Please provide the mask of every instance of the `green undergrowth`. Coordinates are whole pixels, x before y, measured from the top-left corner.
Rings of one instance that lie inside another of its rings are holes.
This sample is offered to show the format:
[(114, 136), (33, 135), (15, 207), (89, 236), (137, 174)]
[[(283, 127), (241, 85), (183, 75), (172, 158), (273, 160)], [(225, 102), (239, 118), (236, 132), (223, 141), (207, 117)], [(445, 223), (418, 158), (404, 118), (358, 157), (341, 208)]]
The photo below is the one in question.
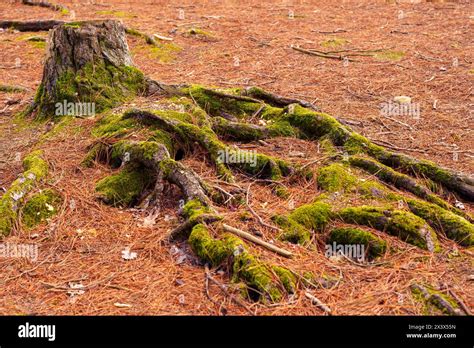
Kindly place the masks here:
[(144, 167), (132, 165), (127, 165), (117, 173), (106, 177), (97, 182), (96, 187), (96, 196), (107, 204), (119, 207), (128, 207), (134, 205), (138, 200), (147, 187), (148, 187), (154, 182), (152, 173)]
[(246, 285), (251, 297), (267, 302), (277, 302), (281, 300), (286, 292), (293, 293), (296, 288), (296, 277), (292, 272), (283, 267), (270, 265), (260, 260), (249, 252), (245, 243), (240, 239), (230, 234), (224, 234), (218, 239), (212, 237), (209, 232), (208, 228), (202, 224), (198, 224), (193, 228), (188, 240), (192, 249), (201, 260), (209, 263), (215, 267), (219, 266), (227, 261), (232, 262), (230, 268), (232, 276), (232, 280), (237, 283), (243, 281)]
[(447, 315), (463, 315), (463, 312), (460, 307), (456, 300), (450, 296), (428, 285), (412, 284), (410, 287), (413, 297), (416, 301), (423, 303), (423, 315), (438, 315), (442, 314)]
[(22, 223), (28, 227), (31, 228), (43, 222), (57, 214), (59, 208), (62, 202), (62, 198), (60, 194), (54, 190), (50, 189), (46, 189), (32, 195), (27, 201), (21, 210), (21, 215)]
[(88, 63), (79, 70), (75, 72), (69, 70), (61, 74), (58, 78), (55, 86), (55, 90), (47, 93), (42, 85), (39, 86), (35, 98), (35, 102), (38, 108), (38, 118), (52, 117), (55, 116), (55, 104), (58, 102), (63, 103), (64, 101), (68, 102), (95, 103), (95, 112), (99, 113), (119, 105), (121, 103), (132, 98), (141, 93), (145, 90), (145, 81), (143, 73), (139, 70), (130, 66), (124, 66), (116, 67), (112, 65), (107, 65), (101, 62), (96, 64)]
[(45, 179), (48, 173), (48, 164), (43, 158), (43, 153), (38, 150), (32, 152), (23, 159), (23, 173), (12, 183), (10, 187), (3, 195), (0, 199), (0, 237), (7, 236), (12, 230), (20, 210), (24, 203), (26, 197), (36, 186), (40, 182)]
[(151, 59), (160, 61), (162, 63), (169, 63), (173, 62), (176, 58), (177, 54), (182, 51), (182, 47), (174, 43), (164, 42), (156, 42), (156, 40), (154, 45), (138, 45), (131, 50), (134, 55), (144, 55)]
[(410, 212), (394, 209), (390, 207), (359, 206), (355, 207), (344, 208), (338, 211), (337, 215), (343, 222), (354, 224), (368, 226), (395, 236), (404, 241), (430, 251), (440, 251), (438, 239), (435, 232), (424, 220)]
[(367, 256), (369, 260), (376, 258), (386, 253), (387, 247), (387, 243), (382, 239), (370, 232), (359, 228), (349, 227), (342, 227), (340, 228), (335, 228), (329, 233), (328, 243), (334, 243), (342, 245), (363, 245)]

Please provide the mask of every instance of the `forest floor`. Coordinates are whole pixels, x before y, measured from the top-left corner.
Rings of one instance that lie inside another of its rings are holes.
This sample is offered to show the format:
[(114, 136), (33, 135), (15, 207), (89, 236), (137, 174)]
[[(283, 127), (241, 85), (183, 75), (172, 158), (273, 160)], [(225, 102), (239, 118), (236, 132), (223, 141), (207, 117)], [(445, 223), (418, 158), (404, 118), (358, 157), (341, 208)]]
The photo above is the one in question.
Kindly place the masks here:
[[(260, 86), (271, 92), (312, 102), (330, 115), (351, 121), (355, 130), (384, 146), (470, 174), (474, 173), (474, 103), (472, 99), (473, 59), (472, 31), (474, 7), (467, 2), (427, 2), (398, 4), (381, 1), (347, 1), (336, 4), (316, 0), (308, 4), (279, 5), (260, 1), (208, 2), (193, 6), (191, 2), (123, 1), (104, 0), (85, 3), (62, 1), (76, 16), (6, 1), (0, 3), (0, 17), (5, 20), (32, 20), (47, 19), (76, 20), (118, 18), (130, 27), (172, 38), (159, 50), (150, 49), (141, 39), (127, 36), (135, 65), (152, 78), (168, 83), (195, 83), (211, 86), (231, 87)], [(0, 83), (27, 87), (26, 93), (0, 93), (0, 187), (8, 187), (21, 171), (21, 160), (39, 140), (51, 167), (51, 185), (63, 194), (65, 202), (59, 214), (49, 223), (31, 230), (21, 227), (3, 242), (36, 244), (40, 248), (37, 262), (21, 259), (0, 259), (0, 314), (145, 315), (216, 315), (225, 312), (232, 315), (248, 314), (211, 283), (208, 287), (210, 300), (207, 295), (204, 269), (191, 254), (186, 243), (174, 244), (167, 240), (169, 231), (178, 224), (178, 194), (171, 190), (154, 227), (143, 225), (145, 214), (137, 209), (118, 209), (104, 205), (94, 199), (94, 183), (112, 170), (100, 165), (85, 169), (79, 165), (92, 141), (90, 134), (94, 119), (73, 119), (61, 124), (60, 131), (47, 132), (55, 125), (47, 124), (33, 127), (14, 119), (13, 115), (30, 102), (41, 79), (45, 48), (24, 38), (47, 33), (0, 32)], [(253, 253), (300, 272), (307, 271), (340, 279), (333, 288), (319, 288), (311, 291), (337, 315), (396, 315), (423, 314), (423, 306), (412, 298), (409, 286), (414, 280), (454, 292), (469, 308), (474, 308), (473, 251), (458, 247), (452, 241), (442, 240), (442, 253), (431, 254), (388, 236), (383, 237), (398, 250), (382, 257), (378, 266), (360, 266), (343, 259), (328, 259), (324, 254), (324, 246), (316, 240), (314, 250), (281, 242), (254, 220), (243, 222), (238, 218), (247, 209), (244, 205), (226, 214), (226, 220), (245, 230), (261, 230), (264, 239), (295, 252), (295, 258), (287, 260), (252, 245)], [(311, 201), (318, 194), (313, 180), (289, 187), (290, 197), (283, 199), (272, 195), (269, 188), (257, 183), (252, 186), (251, 206), (265, 219)], [(278, 304), (248, 303), (248, 307), (257, 315), (322, 315), (322, 311), (300, 292)], [(318, 158), (317, 145), (298, 140), (272, 139), (269, 147), (254, 143), (252, 149), (269, 154), (277, 154), (303, 164)], [(294, 50), (291, 45), (322, 50), (383, 50), (384, 54), (354, 57), (355, 62), (317, 57)], [(382, 116), (381, 107), (401, 95), (410, 96), (420, 107), (420, 116)], [(213, 180), (214, 174), (200, 152), (185, 162), (207, 180)], [(125, 261), (121, 253), (126, 246), (137, 253), (137, 259)], [(83, 294), (71, 293), (70, 283), (85, 285)], [(223, 284), (231, 285), (227, 276), (217, 272), (213, 276)], [(140, 98), (127, 105), (142, 105), (154, 101)], [(206, 36), (188, 34), (191, 28), (206, 31)], [(247, 188), (251, 180), (243, 179), (238, 183)], [(467, 211), (474, 212), (474, 206), (466, 204)]]

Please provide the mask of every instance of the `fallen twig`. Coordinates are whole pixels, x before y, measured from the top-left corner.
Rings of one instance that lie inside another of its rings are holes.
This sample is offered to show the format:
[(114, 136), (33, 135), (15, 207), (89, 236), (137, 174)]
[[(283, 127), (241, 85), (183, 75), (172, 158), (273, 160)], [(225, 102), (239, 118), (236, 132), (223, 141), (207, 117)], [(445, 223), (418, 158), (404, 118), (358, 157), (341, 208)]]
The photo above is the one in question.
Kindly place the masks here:
[(233, 227), (226, 224), (222, 225), (225, 231), (232, 233), (247, 240), (254, 242), (254, 243), (259, 245), (280, 255), (289, 258), (290, 258), (294, 255), (292, 253), (286, 250), (280, 248), (274, 245), (264, 241), (258, 238), (251, 234), (241, 230)]
[(292, 45), (291, 48), (297, 51), (311, 55), (312, 55), (324, 58), (332, 59), (343, 60), (347, 58), (348, 61), (350, 61), (354, 62), (356, 60), (351, 59), (346, 56), (339, 55), (327, 54), (323, 52), (316, 51), (312, 51), (298, 47)]
[(322, 302), (316, 297), (310, 293), (309, 292), (305, 292), (305, 296), (312, 301), (312, 303), (319, 307), (320, 308), (326, 313), (329, 315), (331, 315), (331, 309), (326, 305)]

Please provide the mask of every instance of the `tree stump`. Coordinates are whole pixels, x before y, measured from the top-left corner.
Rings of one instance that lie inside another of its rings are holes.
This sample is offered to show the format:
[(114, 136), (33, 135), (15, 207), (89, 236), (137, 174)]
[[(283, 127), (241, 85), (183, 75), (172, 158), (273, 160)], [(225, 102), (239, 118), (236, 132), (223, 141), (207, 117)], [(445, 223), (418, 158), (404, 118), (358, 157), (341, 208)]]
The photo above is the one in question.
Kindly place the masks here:
[(57, 109), (59, 104), (70, 103), (93, 103), (95, 111), (99, 112), (117, 105), (121, 102), (142, 92), (145, 88), (145, 80), (142, 72), (133, 67), (125, 35), (125, 29), (121, 22), (110, 20), (103, 21), (90, 21), (61, 24), (50, 31), (48, 47), (41, 85), (38, 90), (33, 106), (37, 113), (37, 118), (44, 118), (62, 115)]

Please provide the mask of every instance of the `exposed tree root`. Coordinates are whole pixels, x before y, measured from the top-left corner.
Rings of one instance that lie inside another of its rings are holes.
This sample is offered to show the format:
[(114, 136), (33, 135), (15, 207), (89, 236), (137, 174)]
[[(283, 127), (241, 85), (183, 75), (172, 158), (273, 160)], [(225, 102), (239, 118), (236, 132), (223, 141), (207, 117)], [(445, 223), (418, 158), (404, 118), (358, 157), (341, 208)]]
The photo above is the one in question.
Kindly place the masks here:
[(460, 315), (466, 315), (466, 314), (455, 300), (449, 296), (428, 286), (424, 286), (419, 284), (412, 284), (410, 288), (415, 298), (418, 299), (424, 303), (425, 309), (426, 314), (432, 315), (437, 313), (432, 311), (434, 309), (444, 314), (457, 316)]
[(54, 11), (58, 11), (62, 13), (63, 14), (68, 14), (69, 10), (65, 7), (61, 5), (57, 4), (54, 4), (44, 0), (38, 1), (26, 0), (22, 0), (22, 4), (32, 6), (37, 6), (41, 7), (48, 8)]
[[(181, 190), (185, 204), (181, 212), (184, 221), (171, 234), (171, 240), (187, 240), (192, 249), (201, 260), (216, 267), (227, 267), (234, 281), (245, 282), (251, 297), (273, 302), (296, 290), (298, 278), (292, 271), (260, 260), (250, 253), (242, 240), (231, 234), (221, 234), (223, 217), (216, 213), (215, 205), (225, 206), (229, 195), (207, 183), (181, 161), (199, 147), (220, 179), (232, 182), (237, 175), (275, 182), (295, 174), (310, 178), (313, 173), (286, 160), (261, 153), (241, 150), (229, 141), (248, 142), (278, 137), (299, 138), (308, 141), (318, 141), (326, 159), (331, 162), (317, 172), (318, 188), (324, 192), (314, 202), (298, 207), (287, 214), (273, 217), (273, 221), (279, 228), (272, 228), (281, 240), (308, 245), (316, 232), (323, 235), (330, 229), (327, 242), (365, 244), (370, 260), (387, 252), (386, 242), (366, 229), (372, 227), (432, 253), (441, 250), (437, 234), (443, 234), (465, 246), (474, 245), (474, 228), (467, 215), (425, 187), (418, 177), (427, 178), (469, 201), (474, 201), (474, 179), (425, 161), (390, 151), (370, 141), (329, 115), (318, 111), (308, 103), (271, 94), (258, 88), (240, 89), (215, 89), (194, 85), (170, 86), (149, 79), (132, 66), (126, 45), (123, 25), (112, 21), (97, 22), (93, 21), (56, 27), (51, 34), (51, 43), (42, 83), (35, 102), (41, 117), (53, 117), (51, 105), (64, 99), (74, 101), (83, 100), (96, 102), (104, 114), (91, 132), (98, 140), (84, 159), (84, 164), (92, 165), (95, 160), (104, 161), (119, 170), (114, 174), (99, 181), (96, 187), (98, 196), (107, 203), (119, 206), (135, 206), (147, 196), (152, 204), (157, 202), (162, 194), (164, 181), (176, 186)], [(129, 110), (120, 115), (106, 111), (139, 93), (161, 94), (164, 107), (157, 110)], [(86, 38), (88, 50), (79, 52), (74, 61), (62, 59), (60, 68), (55, 61), (67, 47), (83, 48)], [(355, 225), (349, 228), (334, 228), (334, 221)], [(99, 36), (112, 44), (105, 47), (96, 40)], [(354, 198), (363, 203), (354, 207), (351, 203)], [(365, 171), (373, 175), (369, 180), (365, 176)]]
[(53, 215), (57, 210), (57, 206), (61, 199), (56, 192), (49, 190), (43, 191), (30, 196), (39, 183), (45, 179), (48, 173), (48, 164), (43, 158), (42, 151), (34, 151), (24, 158), (23, 163), (24, 172), (20, 174), (20, 177), (13, 182), (8, 190), (3, 195), (0, 199), (0, 238), (9, 235), (18, 221), (20, 215), (23, 221), (29, 228), (39, 223), (44, 219)]
[(0, 92), (15, 93), (19, 93), (28, 91), (28, 88), (21, 86), (12, 85), (8, 85), (0, 84)]
[(5, 29), (10, 29), (17, 30), (21, 32), (27, 32), (25, 31), (32, 32), (43, 31), (47, 31), (61, 24), (65, 23), (64, 21), (52, 20), (40, 20), (36, 21), (0, 21), (0, 28)]

